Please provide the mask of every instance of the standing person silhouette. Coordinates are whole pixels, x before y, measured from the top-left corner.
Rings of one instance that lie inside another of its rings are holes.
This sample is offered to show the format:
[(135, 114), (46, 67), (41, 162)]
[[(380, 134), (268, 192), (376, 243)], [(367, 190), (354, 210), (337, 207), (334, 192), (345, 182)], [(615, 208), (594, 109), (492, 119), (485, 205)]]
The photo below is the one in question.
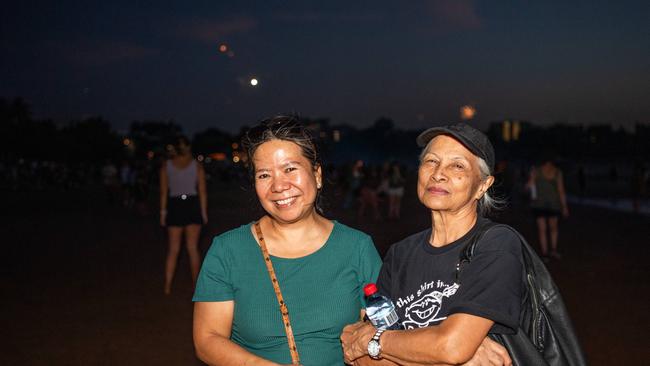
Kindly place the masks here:
[(401, 202), (404, 192), (405, 180), (401, 172), (400, 166), (397, 162), (393, 162), (390, 167), (390, 171), (388, 185), (388, 196), (389, 202), (388, 219), (399, 219), (401, 214)]
[[(531, 202), (531, 208), (536, 219), (542, 259), (547, 262), (550, 257), (557, 259), (561, 258), (558, 248), (558, 237), (559, 229), (558, 220), (560, 215), (568, 217), (569, 213), (563, 180), (562, 172), (550, 158), (543, 158), (542, 164), (532, 169), (530, 175), (527, 185), (530, 190), (533, 186), (536, 192), (535, 198)], [(548, 246), (547, 227), (550, 235), (550, 253)]]
[(207, 223), (207, 196), (204, 169), (192, 156), (189, 140), (184, 136), (177, 136), (170, 150), (171, 156), (162, 166), (160, 170), (160, 224), (167, 227), (168, 235), (168, 251), (165, 266), (165, 273), (164, 294), (170, 294), (181, 246), (184, 233), (186, 246), (190, 261), (190, 266), (193, 284), (196, 284), (200, 265), (200, 258), (198, 247), (201, 225)]

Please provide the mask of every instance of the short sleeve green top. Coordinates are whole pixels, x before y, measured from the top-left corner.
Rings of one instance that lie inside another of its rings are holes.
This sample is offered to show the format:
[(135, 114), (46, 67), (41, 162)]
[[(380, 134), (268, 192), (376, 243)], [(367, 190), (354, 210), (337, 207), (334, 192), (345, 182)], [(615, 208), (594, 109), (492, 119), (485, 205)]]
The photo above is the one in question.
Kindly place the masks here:
[[(334, 227), (325, 244), (317, 251), (304, 257), (292, 259), (270, 256), (288, 311), (302, 365), (343, 365), (343, 356), (339, 338), (343, 327), (358, 320), (360, 310), (363, 306), (363, 285), (376, 281), (381, 264), (380, 258), (370, 237), (361, 232), (334, 221)], [(198, 279), (193, 301), (208, 302), (235, 300), (231, 340), (258, 356), (283, 364), (290, 364), (291, 360), (279, 306), (259, 247), (251, 231), (251, 223), (217, 236), (214, 240), (204, 260)]]

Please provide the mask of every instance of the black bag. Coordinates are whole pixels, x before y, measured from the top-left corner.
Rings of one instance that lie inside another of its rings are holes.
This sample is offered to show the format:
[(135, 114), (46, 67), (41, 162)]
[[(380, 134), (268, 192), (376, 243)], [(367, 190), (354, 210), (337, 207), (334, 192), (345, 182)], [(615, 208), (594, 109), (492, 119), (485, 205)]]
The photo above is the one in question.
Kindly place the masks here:
[(552, 279), (550, 274), (543, 263), (535, 252), (521, 235), (509, 225), (497, 224), (488, 220), (484, 220), (475, 235), (461, 252), (459, 261), (456, 268), (456, 282), (459, 283), (462, 267), (470, 263), (476, 247), (483, 235), (493, 227), (504, 227), (514, 232), (521, 240), (526, 288), (522, 301), (519, 328), (516, 334), (489, 334), (491, 338), (501, 344), (508, 350), (514, 365), (529, 366), (541, 365), (546, 366), (558, 366), (562, 365), (581, 366), (587, 364), (572, 326), (569, 316), (557, 287)]

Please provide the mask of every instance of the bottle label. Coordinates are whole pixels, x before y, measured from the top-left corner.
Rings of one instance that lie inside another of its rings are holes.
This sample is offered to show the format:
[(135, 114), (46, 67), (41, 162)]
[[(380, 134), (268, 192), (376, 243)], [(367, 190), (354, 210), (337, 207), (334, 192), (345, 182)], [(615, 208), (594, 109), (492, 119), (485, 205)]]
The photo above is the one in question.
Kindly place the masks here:
[(395, 311), (391, 311), (384, 319), (384, 320), (388, 327), (392, 325), (398, 321), (398, 316)]
[(377, 329), (390, 327), (394, 324), (398, 322), (399, 318), (395, 311), (389, 311), (385, 314), (375, 314), (373, 317), (369, 318), (371, 322)]

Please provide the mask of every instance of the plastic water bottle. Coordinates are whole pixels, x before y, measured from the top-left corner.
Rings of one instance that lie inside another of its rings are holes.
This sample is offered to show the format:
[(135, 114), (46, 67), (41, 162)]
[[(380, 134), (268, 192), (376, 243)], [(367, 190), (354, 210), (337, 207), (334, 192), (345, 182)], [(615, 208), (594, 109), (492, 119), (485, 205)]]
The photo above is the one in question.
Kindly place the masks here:
[(395, 309), (395, 307), (391, 299), (378, 293), (377, 286), (373, 283), (372, 283), (365, 286), (363, 290), (366, 297), (366, 315), (375, 328), (380, 329), (400, 329), (399, 319)]

